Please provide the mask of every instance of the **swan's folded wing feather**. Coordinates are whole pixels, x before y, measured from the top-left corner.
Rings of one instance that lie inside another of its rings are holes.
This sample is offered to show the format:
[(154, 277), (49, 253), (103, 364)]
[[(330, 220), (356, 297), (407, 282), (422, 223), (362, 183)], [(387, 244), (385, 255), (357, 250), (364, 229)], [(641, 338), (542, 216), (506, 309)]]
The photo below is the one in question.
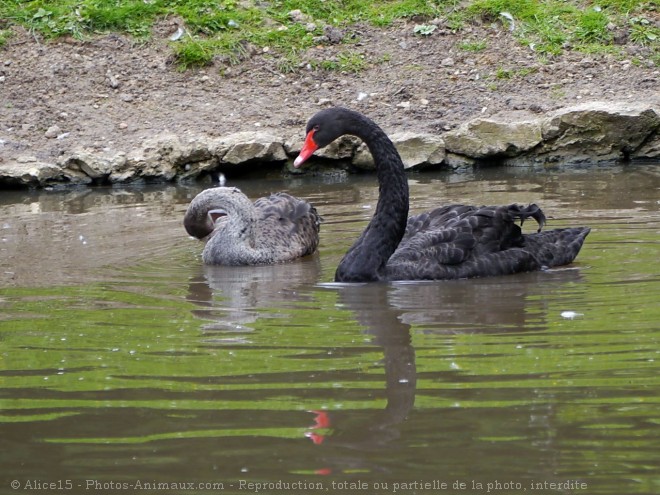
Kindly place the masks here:
[(539, 269), (543, 264), (533, 250), (524, 249), (526, 239), (516, 221), (522, 222), (527, 218), (533, 218), (542, 226), (546, 220), (542, 212), (536, 205), (521, 206), (517, 205), (476, 207), (461, 205), (450, 205), (409, 218), (406, 233), (399, 247), (387, 263), (388, 277), (392, 279), (453, 279), (506, 274)]
[(430, 259), (425, 259), (420, 262), (404, 261), (387, 265), (387, 275), (389, 280), (446, 280), (493, 276), (503, 275), (536, 270), (542, 268), (533, 254), (521, 248), (512, 248), (505, 251), (490, 253), (477, 257), (472, 257), (459, 264), (443, 264), (433, 263)]
[(574, 261), (581, 249), (585, 239), (591, 230), (586, 227), (574, 227), (568, 228), (556, 229), (537, 233), (533, 233), (525, 236), (525, 247), (528, 251), (533, 252), (543, 266), (549, 267), (566, 265)]
[(476, 239), (471, 233), (468, 225), (454, 226), (441, 229), (417, 231), (413, 236), (406, 236), (390, 259), (388, 263), (411, 262), (429, 262), (437, 264), (459, 264), (469, 257), (476, 244)]
[(472, 206), (462, 205), (447, 205), (433, 210), (409, 217), (402, 242), (420, 233), (449, 228), (457, 224), (458, 222), (474, 212), (476, 208)]
[(276, 245), (280, 249), (295, 252), (300, 256), (312, 253), (318, 245), (318, 237), (321, 218), (314, 207), (308, 202), (282, 192), (278, 192), (258, 199), (253, 203), (259, 212), (260, 232), (269, 234), (262, 236), (271, 244)]

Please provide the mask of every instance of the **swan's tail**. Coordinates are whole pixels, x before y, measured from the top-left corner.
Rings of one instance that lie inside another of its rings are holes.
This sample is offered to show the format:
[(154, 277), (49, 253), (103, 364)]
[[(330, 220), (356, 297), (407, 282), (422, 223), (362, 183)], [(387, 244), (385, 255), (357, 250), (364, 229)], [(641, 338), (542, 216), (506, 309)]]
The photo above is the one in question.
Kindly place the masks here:
[(581, 249), (585, 239), (590, 232), (590, 228), (586, 227), (577, 227), (575, 228), (565, 228), (546, 231), (525, 235), (525, 244), (524, 249), (534, 255), (542, 266), (548, 268), (565, 265), (572, 263), (577, 256)]
[(541, 232), (546, 222), (546, 218), (542, 210), (535, 204), (530, 204), (527, 206), (523, 206), (516, 204), (510, 204), (507, 209), (509, 214), (514, 219), (519, 219), (521, 228), (526, 218), (532, 218), (537, 222), (538, 226), (537, 232)]

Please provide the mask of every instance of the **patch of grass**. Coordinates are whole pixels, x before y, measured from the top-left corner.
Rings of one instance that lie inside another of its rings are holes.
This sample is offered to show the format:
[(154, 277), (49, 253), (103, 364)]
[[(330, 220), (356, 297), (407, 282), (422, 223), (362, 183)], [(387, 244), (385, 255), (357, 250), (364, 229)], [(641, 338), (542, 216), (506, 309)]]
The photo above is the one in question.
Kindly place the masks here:
[(276, 62), (277, 70), (281, 73), (285, 74), (290, 73), (294, 73), (302, 64), (300, 55), (297, 52), (293, 51), (279, 58)]
[(117, 31), (129, 33), (137, 37), (147, 37), (154, 20), (162, 10), (161, 1), (147, 2), (140, 0), (124, 0), (120, 2), (88, 2), (80, 15), (84, 19), (87, 29), (91, 31)]
[(213, 37), (220, 33), (233, 30), (233, 37), (256, 43), (267, 43), (277, 46), (291, 46), (295, 49), (311, 45), (313, 36), (305, 31), (303, 37), (299, 36), (305, 28), (289, 19), (288, 12), (298, 9), (311, 20), (325, 24), (345, 24), (357, 22), (367, 22), (379, 26), (388, 26), (396, 19), (418, 15), (433, 17), (439, 14), (435, 1), (422, 0), (376, 0), (367, 4), (360, 0), (328, 0), (321, 2), (306, 0), (275, 0), (258, 7), (256, 3), (231, 0), (37, 0), (30, 1), (4, 0), (0, 5), (0, 18), (21, 25), (48, 38), (69, 34), (79, 37), (98, 32), (116, 31), (138, 36), (147, 36), (156, 17), (176, 16), (182, 19), (192, 35)]
[(112, 31), (124, 32), (137, 37), (145, 37), (149, 32), (155, 18), (163, 12), (162, 0), (156, 0), (152, 2), (144, 2), (140, 0), (123, 0), (115, 2), (107, 0), (86, 0), (79, 2), (72, 0), (36, 0), (29, 2), (7, 2), (0, 5), (0, 17), (24, 26), (34, 32), (39, 33), (47, 38), (51, 38), (64, 35), (70, 35), (80, 38), (89, 33)]
[(611, 40), (612, 34), (607, 28), (609, 20), (607, 15), (601, 10), (587, 10), (577, 17), (577, 26), (574, 33), (577, 40), (582, 43), (599, 43), (608, 44)]
[(609, 26), (622, 27), (632, 23), (631, 40), (637, 43), (657, 44), (657, 37), (650, 22), (647, 26), (644, 22), (633, 23), (627, 20), (631, 13), (638, 11), (653, 10), (653, 5), (639, 0), (605, 0), (587, 8), (580, 2), (560, 0), (475, 0), (462, 12), (466, 20), (480, 19), (487, 22), (501, 22), (505, 27), (510, 28), (510, 22), (502, 17), (503, 12), (510, 14), (514, 20), (513, 34), (523, 43), (533, 47), (538, 53), (552, 55), (558, 54), (567, 47), (592, 52), (611, 52), (613, 33)]
[(502, 12), (506, 12), (512, 15), (515, 19), (526, 20), (537, 18), (542, 14), (542, 3), (534, 0), (474, 0), (466, 9), (465, 14), (469, 17), (481, 17), (485, 20), (492, 22), (499, 20)]
[(459, 43), (458, 46), (461, 50), (472, 52), (477, 52), (485, 50), (487, 46), (486, 40), (481, 40), (477, 41), (467, 41)]
[(193, 39), (173, 45), (174, 53), (178, 61), (180, 68), (184, 70), (193, 67), (203, 66), (209, 64), (213, 59), (215, 52), (213, 43), (205, 40)]
[(321, 68), (327, 70), (335, 70), (343, 72), (358, 73), (367, 66), (367, 62), (361, 54), (350, 51), (343, 51), (336, 56), (335, 58), (321, 61), (318, 65)]
[(0, 48), (2, 48), (7, 42), (11, 36), (11, 32), (8, 30), (4, 30), (0, 29)]
[(517, 76), (522, 77), (535, 73), (539, 70), (535, 67), (525, 67), (515, 71)]
[(660, 41), (660, 27), (654, 25), (650, 20), (643, 16), (634, 16), (629, 19), (629, 21), (631, 28), (630, 39), (634, 42), (641, 45), (645, 45), (658, 44)]
[(509, 70), (506, 70), (500, 67), (501, 68), (498, 68), (495, 74), (495, 78), (502, 80), (507, 80), (512, 78), (513, 76), (513, 72)]
[[(388, 26), (397, 19), (415, 16), (424, 16), (431, 17), (437, 15), (438, 11), (435, 6), (435, 2), (431, 1), (406, 0), (400, 1), (379, 1), (371, 3), (367, 20), (371, 23), (377, 26)], [(364, 6), (364, 2), (361, 1), (357, 4)]]
[[(186, 68), (207, 64), (218, 54), (231, 62), (241, 60), (246, 46), (269, 47), (282, 61), (277, 63), (283, 71), (295, 70), (302, 62), (301, 54), (316, 43), (327, 25), (343, 28), (356, 23), (368, 23), (375, 26), (387, 26), (401, 18), (413, 18), (421, 34), (432, 37), (437, 35), (429, 21), (435, 18), (442, 18), (448, 28), (459, 31), (474, 22), (501, 23), (504, 29), (509, 29), (512, 25), (501, 13), (507, 13), (513, 19), (513, 35), (522, 43), (532, 46), (540, 56), (552, 56), (560, 53), (568, 47), (586, 51), (612, 51), (613, 26), (627, 32), (631, 41), (651, 48), (652, 58), (659, 59), (660, 28), (652, 21), (657, 14), (656, 0), (603, 0), (586, 7), (582, 0), (468, 0), (462, 3), (455, 0), (376, 0), (366, 3), (362, 0), (273, 0), (266, 2), (234, 0), (1, 0), (0, 5), (0, 20), (4, 20), (3, 28), (16, 24), (47, 38), (69, 35), (79, 38), (102, 32), (123, 32), (142, 39), (148, 38), (155, 22), (161, 18), (175, 17), (183, 21), (188, 34), (172, 44), (172, 50), (181, 67)], [(353, 70), (367, 65), (354, 59), (337, 59), (325, 65), (334, 65), (339, 70)], [(486, 48), (486, 41), (465, 41), (458, 46), (464, 51), (480, 51)], [(299, 10), (303, 19), (293, 20), (289, 13)], [(346, 38), (345, 44), (356, 41)]]
[(562, 27), (562, 23), (557, 19), (553, 19), (552, 22), (530, 28), (523, 26), (518, 34), (518, 36), (522, 43), (533, 48), (538, 53), (543, 55), (554, 56), (559, 55), (568, 42), (569, 36)]

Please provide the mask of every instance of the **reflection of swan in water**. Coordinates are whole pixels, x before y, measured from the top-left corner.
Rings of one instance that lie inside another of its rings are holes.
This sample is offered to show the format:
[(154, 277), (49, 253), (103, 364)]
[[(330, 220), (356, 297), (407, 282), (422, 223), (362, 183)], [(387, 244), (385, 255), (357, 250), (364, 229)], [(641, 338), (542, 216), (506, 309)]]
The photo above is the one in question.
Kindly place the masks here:
[[(418, 282), (414, 283), (327, 285), (329, 289), (337, 290), (341, 307), (351, 310), (366, 334), (373, 336), (372, 343), (383, 348), (386, 407), (382, 410), (314, 409), (314, 424), (309, 426), (306, 434), (319, 448), (317, 462), (323, 463), (320, 473), (348, 471), (355, 469), (378, 471), (383, 467), (369, 464), (369, 456), (350, 454), (354, 451), (380, 451), (396, 441), (404, 442), (406, 420), (414, 413), (418, 368), (410, 325), (415, 325), (415, 335), (432, 333), (437, 335), (475, 333), (537, 331), (544, 328), (545, 300), (560, 290), (565, 291), (566, 285), (581, 281), (580, 271), (571, 269), (522, 274), (506, 277), (449, 282), (444, 284)], [(528, 419), (529, 429), (534, 429), (539, 422), (539, 415), (552, 415), (553, 411), (542, 404)], [(433, 371), (435, 379), (452, 381), (455, 374), (460, 373), (447, 362), (446, 371)], [(452, 364), (461, 364), (461, 355), (451, 357)], [(425, 409), (419, 415), (437, 414), (437, 411)], [(468, 401), (471, 393), (480, 393), (463, 390), (462, 395)], [(370, 401), (379, 392), (368, 390)], [(467, 414), (463, 422), (472, 421), (474, 414)], [(475, 424), (464, 424), (468, 430), (475, 430)], [(441, 417), (436, 424), (444, 424)], [(428, 369), (425, 374), (429, 378)]]
[(271, 307), (280, 307), (287, 304), (294, 305), (299, 302), (312, 298), (311, 292), (308, 296), (303, 293), (306, 287), (312, 288), (317, 281), (321, 270), (319, 256), (316, 254), (290, 263), (253, 266), (228, 266), (206, 265), (200, 268), (201, 273), (191, 278), (187, 299), (204, 308), (193, 311), (195, 315), (207, 321), (203, 328), (207, 331), (244, 332), (252, 330), (247, 325), (254, 322), (260, 315), (259, 310)]
[[(365, 142), (375, 161), (379, 185), (379, 199), (372, 220), (341, 261), (335, 275), (335, 281), (356, 282), (382, 280), (430, 280), (471, 278), (527, 272), (571, 263), (577, 255), (590, 229), (584, 227), (559, 229), (540, 232), (546, 220), (543, 212), (535, 205), (482, 206), (450, 205), (408, 218), (409, 190), (403, 163), (394, 145), (381, 128), (368, 118), (357, 112), (337, 107), (320, 111), (308, 121), (306, 140), (294, 164), (297, 168), (317, 150), (346, 134), (357, 136)], [(523, 221), (530, 218), (539, 222), (539, 232), (524, 235), (515, 220)]]
[(318, 246), (320, 218), (315, 209), (310, 203), (282, 192), (258, 199), (253, 204), (238, 188), (228, 187), (217, 187), (202, 191), (191, 201), (184, 218), (184, 227), (190, 235), (207, 241), (202, 256), (204, 263), (219, 265), (258, 265), (289, 261), (313, 253)]
[[(480, 333), (501, 332), (506, 329), (519, 330), (531, 330), (534, 323), (543, 329), (544, 323), (538, 316), (545, 312), (544, 302), (547, 295), (556, 294), (558, 284), (562, 285), (580, 280), (580, 270), (573, 268), (515, 274), (509, 277), (497, 277), (478, 279), (447, 281), (442, 284), (428, 282), (402, 283), (394, 283), (389, 302), (394, 306), (403, 309), (400, 317), (406, 323), (428, 326), (427, 333)], [(533, 294), (534, 301), (528, 297)]]
[(384, 410), (375, 412), (369, 416), (367, 424), (363, 422), (364, 418), (356, 424), (352, 424), (350, 417), (340, 420), (334, 417), (334, 413), (323, 411), (314, 411), (316, 424), (306, 435), (317, 444), (325, 442), (324, 434), (313, 431), (319, 428), (333, 428), (333, 434), (327, 441), (348, 447), (371, 450), (380, 448), (399, 436), (399, 432), (396, 426), (404, 421), (414, 406), (416, 381), (415, 353), (411, 344), (410, 325), (400, 322), (400, 311), (388, 303), (389, 288), (385, 285), (372, 286), (358, 285), (338, 286), (341, 302), (346, 308), (354, 310), (357, 322), (365, 328), (365, 333), (373, 335), (372, 343), (383, 348), (386, 386), (385, 391), (387, 404)]

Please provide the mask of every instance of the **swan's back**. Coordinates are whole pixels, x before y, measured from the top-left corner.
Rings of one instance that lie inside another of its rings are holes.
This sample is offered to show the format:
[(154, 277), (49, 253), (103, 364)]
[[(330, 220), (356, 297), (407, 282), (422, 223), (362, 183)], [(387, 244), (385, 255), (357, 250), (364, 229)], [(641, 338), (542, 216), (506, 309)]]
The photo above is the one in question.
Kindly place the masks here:
[[(492, 276), (531, 271), (570, 263), (576, 257), (589, 230), (585, 228), (558, 229), (540, 233), (546, 217), (537, 205), (522, 206), (513, 204), (506, 206), (483, 206), (449, 205), (409, 218), (404, 236), (399, 246), (387, 263), (387, 277), (392, 280), (451, 279)], [(539, 224), (539, 232), (524, 235), (516, 220), (522, 223), (530, 217)]]
[(258, 198), (253, 205), (258, 212), (259, 225), (258, 248), (270, 251), (278, 251), (281, 258), (292, 259), (313, 253), (318, 246), (321, 218), (314, 207), (308, 202), (283, 192), (276, 192), (267, 197)]

